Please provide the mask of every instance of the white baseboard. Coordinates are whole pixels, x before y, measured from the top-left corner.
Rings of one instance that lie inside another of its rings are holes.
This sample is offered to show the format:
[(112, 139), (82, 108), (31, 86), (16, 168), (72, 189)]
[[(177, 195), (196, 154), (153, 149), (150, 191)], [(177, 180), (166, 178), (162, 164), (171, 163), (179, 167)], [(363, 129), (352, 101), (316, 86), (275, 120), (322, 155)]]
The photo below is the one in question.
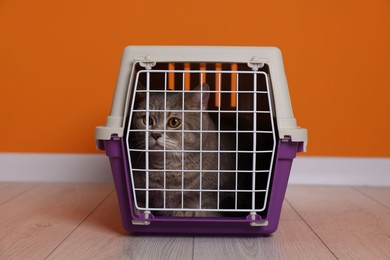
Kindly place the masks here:
[[(108, 159), (104, 154), (36, 154), (14, 153), (0, 153), (0, 181), (26, 181), (69, 182), (108, 182), (112, 181), (111, 172)], [(390, 158), (352, 158), (330, 157), (298, 157), (294, 160), (289, 182), (290, 184), (312, 184), (335, 185), (358, 185), (381, 186), (390, 186)]]
[(0, 153), (0, 181), (36, 181), (59, 182), (112, 182), (111, 171), (108, 158), (102, 154), (63, 154), (9, 153)]
[(384, 186), (390, 186), (390, 158), (355, 158), (333, 157), (298, 157), (294, 160), (289, 182), (289, 183), (298, 184), (313, 184), (336, 185), (353, 185)]

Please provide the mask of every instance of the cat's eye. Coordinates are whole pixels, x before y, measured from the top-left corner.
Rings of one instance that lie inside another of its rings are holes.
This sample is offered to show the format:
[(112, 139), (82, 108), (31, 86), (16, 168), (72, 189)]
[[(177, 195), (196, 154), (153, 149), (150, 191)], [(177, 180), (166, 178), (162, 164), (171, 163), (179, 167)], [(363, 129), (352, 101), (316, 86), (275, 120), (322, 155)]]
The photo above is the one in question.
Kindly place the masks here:
[(172, 128), (178, 128), (181, 124), (181, 119), (174, 117), (173, 117), (169, 119), (168, 122), (168, 126)]
[[(149, 117), (148, 123), (150, 126), (153, 125), (153, 121), (152, 117)], [(146, 125), (147, 119), (146, 115), (144, 115), (143, 118), (143, 124)]]

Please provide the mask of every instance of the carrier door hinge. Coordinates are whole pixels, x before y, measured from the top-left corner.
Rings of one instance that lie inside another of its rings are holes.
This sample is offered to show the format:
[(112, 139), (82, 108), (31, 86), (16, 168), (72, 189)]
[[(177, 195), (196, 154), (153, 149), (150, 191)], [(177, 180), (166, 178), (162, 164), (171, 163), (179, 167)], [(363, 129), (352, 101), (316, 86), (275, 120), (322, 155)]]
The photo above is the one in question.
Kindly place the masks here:
[(152, 60), (150, 56), (145, 56), (143, 57), (137, 57), (135, 60), (139, 61), (140, 66), (141, 66), (145, 68), (148, 70), (149, 70), (156, 65), (156, 61)]
[(248, 67), (252, 68), (252, 70), (256, 71), (261, 68), (264, 67), (264, 62), (265, 64), (264, 60), (262, 60), (258, 57), (254, 56), (256, 57), (252, 57), (252, 59), (247, 63)]
[(250, 212), (250, 215), (247, 216), (247, 220), (251, 220), (250, 225), (250, 226), (255, 227), (268, 226), (268, 220), (264, 220), (255, 212)]
[(145, 211), (143, 215), (142, 213), (140, 216), (140, 219), (133, 219), (132, 222), (133, 225), (150, 225), (151, 222), (149, 221), (152, 217), (151, 213), (149, 212), (151, 211)]

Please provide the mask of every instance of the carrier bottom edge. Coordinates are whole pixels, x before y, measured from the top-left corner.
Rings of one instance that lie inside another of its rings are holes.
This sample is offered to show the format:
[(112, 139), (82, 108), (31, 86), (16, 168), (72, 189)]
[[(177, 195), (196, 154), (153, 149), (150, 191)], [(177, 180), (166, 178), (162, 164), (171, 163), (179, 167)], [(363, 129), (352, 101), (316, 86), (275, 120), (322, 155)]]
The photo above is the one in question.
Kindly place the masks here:
[(220, 223), (218, 226), (215, 222), (205, 226), (203, 222), (202, 225), (198, 225), (198, 223), (191, 225), (180, 225), (175, 222), (169, 223), (164, 223), (164, 225), (151, 225), (147, 227), (143, 226), (139, 226), (133, 225), (129, 222), (126, 223), (124, 223), (124, 227), (128, 234), (128, 235), (145, 236), (170, 236), (168, 235), (177, 236), (206, 236), (210, 237), (227, 236), (232, 237), (236, 236), (241, 237), (258, 237), (258, 236), (262, 237), (271, 236), (277, 229), (278, 224), (274, 225), (265, 227), (253, 227), (248, 224), (241, 223), (241, 225), (233, 225), (224, 223)]

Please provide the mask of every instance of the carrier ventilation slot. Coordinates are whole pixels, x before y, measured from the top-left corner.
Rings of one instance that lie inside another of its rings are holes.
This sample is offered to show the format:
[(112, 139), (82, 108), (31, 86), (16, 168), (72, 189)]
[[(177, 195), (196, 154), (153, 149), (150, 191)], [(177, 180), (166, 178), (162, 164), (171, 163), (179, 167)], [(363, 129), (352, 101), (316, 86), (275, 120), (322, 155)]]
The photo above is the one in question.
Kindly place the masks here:
[[(219, 105), (219, 96), (218, 94), (221, 90), (221, 77), (222, 63), (215, 63), (215, 78), (214, 83), (215, 81), (214, 89), (216, 94), (215, 97), (215, 106), (218, 107)], [(237, 83), (238, 85), (237, 78), (237, 73), (231, 73), (231, 78), (230, 82), (231, 90), (231, 97), (230, 102), (232, 107), (236, 107)], [(173, 72), (168, 72), (168, 90), (175, 90), (175, 71), (175, 63), (168, 63), (168, 70)], [(191, 64), (189, 63), (184, 63), (184, 71), (185, 69), (184, 78), (185, 78), (184, 82), (185, 90), (190, 90), (191, 88), (190, 72)], [(200, 83), (205, 84), (206, 82), (206, 63), (200, 63), (199, 66)], [(238, 66), (235, 62), (230, 65), (232, 72), (238, 70)]]

